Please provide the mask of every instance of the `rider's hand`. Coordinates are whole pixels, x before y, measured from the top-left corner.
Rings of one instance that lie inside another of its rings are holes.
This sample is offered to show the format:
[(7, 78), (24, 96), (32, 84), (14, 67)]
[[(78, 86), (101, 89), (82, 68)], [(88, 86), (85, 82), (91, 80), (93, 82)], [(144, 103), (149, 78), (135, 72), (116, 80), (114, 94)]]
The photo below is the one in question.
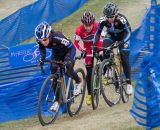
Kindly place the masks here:
[(124, 43), (124, 47), (125, 49), (129, 48), (129, 44), (128, 43)]
[(44, 64), (44, 60), (46, 59), (42, 58), (39, 58), (39, 62), (41, 66), (42, 65)]
[(84, 49), (81, 54), (81, 57), (84, 58), (86, 57), (86, 51)]
[(119, 45), (123, 45), (124, 43), (124, 41), (119, 41)]
[(114, 47), (118, 47), (123, 45), (125, 43), (122, 41), (116, 41), (114, 45)]

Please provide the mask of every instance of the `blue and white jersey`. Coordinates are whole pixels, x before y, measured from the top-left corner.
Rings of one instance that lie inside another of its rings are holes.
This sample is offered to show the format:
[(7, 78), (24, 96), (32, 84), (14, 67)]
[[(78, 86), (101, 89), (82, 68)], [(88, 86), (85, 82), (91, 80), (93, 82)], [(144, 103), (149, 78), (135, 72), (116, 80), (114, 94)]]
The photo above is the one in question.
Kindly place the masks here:
[(50, 37), (49, 38), (49, 43), (47, 47), (45, 47), (40, 43), (41, 42), (37, 40), (38, 45), (39, 43), (39, 48), (42, 56), (45, 57), (46, 50), (44, 49), (47, 48), (52, 49), (53, 55), (60, 58), (65, 57), (65, 56), (69, 51), (70, 50), (74, 51), (73, 50), (77, 51), (76, 50), (76, 49), (72, 42), (67, 38), (60, 32), (52, 32)]

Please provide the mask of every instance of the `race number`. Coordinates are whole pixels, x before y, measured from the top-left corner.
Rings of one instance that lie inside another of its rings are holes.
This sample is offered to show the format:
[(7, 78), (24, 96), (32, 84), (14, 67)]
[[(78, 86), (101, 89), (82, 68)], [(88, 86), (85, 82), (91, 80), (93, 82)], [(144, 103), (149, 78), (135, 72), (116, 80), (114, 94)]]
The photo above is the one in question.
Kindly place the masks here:
[(123, 17), (119, 17), (119, 18), (122, 23), (122, 24), (126, 24), (127, 22), (127, 20)]
[(61, 42), (63, 44), (66, 46), (70, 45), (69, 44), (69, 41), (68, 40), (63, 38)]

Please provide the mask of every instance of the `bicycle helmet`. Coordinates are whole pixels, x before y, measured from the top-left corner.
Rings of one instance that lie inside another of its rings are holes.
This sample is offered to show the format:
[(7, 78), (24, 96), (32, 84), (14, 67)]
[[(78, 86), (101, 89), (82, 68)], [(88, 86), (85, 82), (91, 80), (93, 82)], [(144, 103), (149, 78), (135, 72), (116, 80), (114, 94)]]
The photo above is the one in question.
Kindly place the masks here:
[(89, 25), (93, 24), (95, 20), (95, 16), (89, 11), (85, 11), (81, 18), (81, 22), (85, 25)]
[(117, 16), (118, 11), (118, 7), (115, 3), (111, 2), (110, 2), (106, 4), (103, 11), (104, 16), (109, 17), (107, 18), (114, 17), (116, 14)]
[(47, 22), (43, 21), (45, 22), (41, 22), (35, 29), (35, 35), (38, 40), (45, 39), (43, 38), (48, 38), (50, 34), (51, 30), (51, 27)]

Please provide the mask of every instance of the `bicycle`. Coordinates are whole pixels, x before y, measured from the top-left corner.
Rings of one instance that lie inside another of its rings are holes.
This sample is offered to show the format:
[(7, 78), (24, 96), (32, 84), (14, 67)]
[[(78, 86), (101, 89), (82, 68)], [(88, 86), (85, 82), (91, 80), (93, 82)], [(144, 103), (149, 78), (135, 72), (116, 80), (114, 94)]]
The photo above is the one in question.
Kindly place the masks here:
[(99, 68), (101, 61), (99, 53), (97, 52), (94, 56), (95, 60), (96, 58), (96, 63), (93, 68), (92, 70), (91, 83), (91, 94), (92, 106), (93, 110), (97, 109), (97, 108), (99, 104), (99, 100), (100, 90), (99, 75)]
[(119, 50), (117, 54), (114, 53), (113, 49), (118, 47), (120, 43), (116, 42), (110, 46), (106, 48), (102, 48), (102, 50), (106, 50), (106, 52), (109, 56), (109, 58), (108, 59), (104, 59), (100, 65), (99, 74), (100, 82), (100, 86), (102, 94), (106, 103), (110, 106), (112, 106), (119, 103), (121, 101), (121, 97), (123, 102), (127, 102), (129, 98), (129, 96), (126, 92), (126, 83), (123, 79), (121, 66), (118, 67), (116, 62), (115, 57), (116, 57), (120, 60), (119, 63), (121, 62), (120, 57)]
[[(54, 112), (50, 111), (50, 108), (53, 103), (55, 99), (55, 95), (59, 94), (60, 99), (59, 97), (58, 103), (60, 104), (59, 106), (63, 105), (61, 104), (66, 104), (67, 111), (68, 113), (71, 117), (78, 114), (80, 111), (81, 110), (84, 99), (86, 87), (85, 74), (82, 68), (80, 68), (76, 69), (77, 74), (81, 77), (82, 81), (82, 84), (81, 93), (75, 96), (73, 94), (74, 85), (74, 81), (69, 77), (68, 82), (68, 84), (66, 84), (65, 73), (65, 66), (63, 62), (61, 61), (57, 61), (47, 60), (44, 62), (49, 62), (50, 64), (54, 63), (58, 65), (57, 73), (49, 75), (45, 80), (40, 91), (39, 97), (38, 100), (38, 117), (40, 122), (42, 126), (47, 125), (48, 125), (55, 122), (60, 112), (60, 107), (59, 108), (58, 110)], [(41, 68), (42, 72), (44, 72), (43, 67), (42, 65)], [(81, 59), (81, 57), (77, 57), (76, 60), (79, 59)]]
[(124, 78), (123, 70), (122, 65), (122, 63), (120, 55), (119, 48), (117, 47), (118, 48), (114, 48), (116, 49), (115, 52), (115, 60), (117, 67), (119, 75), (121, 79), (122, 89), (122, 101), (123, 103), (127, 103), (129, 100), (129, 96), (126, 92), (127, 87), (127, 83), (125, 79)]

